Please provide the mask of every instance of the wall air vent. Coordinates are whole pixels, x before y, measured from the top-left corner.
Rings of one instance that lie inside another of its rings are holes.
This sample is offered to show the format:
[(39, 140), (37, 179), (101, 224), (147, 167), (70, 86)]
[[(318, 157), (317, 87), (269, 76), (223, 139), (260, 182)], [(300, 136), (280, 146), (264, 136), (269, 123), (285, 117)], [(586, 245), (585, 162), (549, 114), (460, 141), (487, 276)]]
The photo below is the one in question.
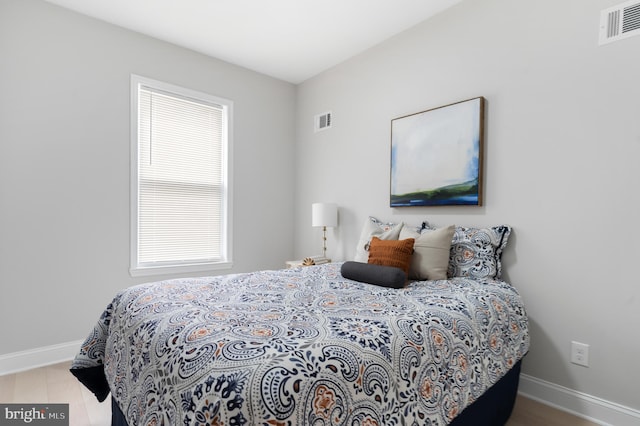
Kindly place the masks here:
[(314, 117), (314, 128), (315, 132), (321, 131), (332, 127), (332, 112), (327, 112), (325, 113), (319, 114)]
[(640, 35), (640, 0), (633, 0), (601, 11), (599, 44), (601, 45), (633, 36)]

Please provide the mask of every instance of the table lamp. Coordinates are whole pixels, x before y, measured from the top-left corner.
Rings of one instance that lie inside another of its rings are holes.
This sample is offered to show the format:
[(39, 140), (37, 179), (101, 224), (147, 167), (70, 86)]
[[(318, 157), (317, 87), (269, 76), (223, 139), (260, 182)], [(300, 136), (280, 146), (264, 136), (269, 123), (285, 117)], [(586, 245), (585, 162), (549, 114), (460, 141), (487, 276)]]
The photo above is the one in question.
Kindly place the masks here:
[(338, 211), (336, 203), (312, 203), (312, 227), (323, 227), (323, 252), (322, 259), (315, 259), (317, 264), (319, 260), (330, 261), (326, 257), (326, 231), (327, 227), (336, 227), (338, 219)]

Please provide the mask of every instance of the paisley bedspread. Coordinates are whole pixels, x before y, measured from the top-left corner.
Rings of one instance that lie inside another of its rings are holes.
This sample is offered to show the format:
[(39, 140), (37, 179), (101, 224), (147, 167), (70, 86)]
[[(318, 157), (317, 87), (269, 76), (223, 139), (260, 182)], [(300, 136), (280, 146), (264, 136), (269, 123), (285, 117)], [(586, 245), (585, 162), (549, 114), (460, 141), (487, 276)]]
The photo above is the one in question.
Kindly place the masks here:
[(342, 278), (339, 263), (308, 267), (192, 279), (178, 279), (134, 286), (119, 293), (108, 306), (73, 362), (72, 370), (103, 368), (109, 389), (131, 426), (159, 424), (172, 425), (445, 425), (497, 381), (529, 350), (528, 321), (521, 298), (512, 286), (502, 281), (455, 278), (449, 280), (414, 282), (402, 290), (388, 289)]

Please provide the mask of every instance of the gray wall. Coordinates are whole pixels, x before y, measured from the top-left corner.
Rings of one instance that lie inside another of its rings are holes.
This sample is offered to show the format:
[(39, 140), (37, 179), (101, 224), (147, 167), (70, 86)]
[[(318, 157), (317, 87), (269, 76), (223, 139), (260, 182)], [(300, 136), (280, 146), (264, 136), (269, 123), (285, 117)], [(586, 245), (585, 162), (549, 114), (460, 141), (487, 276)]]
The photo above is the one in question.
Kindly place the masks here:
[(129, 102), (130, 74), (134, 73), (233, 100), (235, 110), (233, 244), (234, 268), (221, 273), (280, 267), (292, 256), (293, 234), (293, 168), (295, 86), (35, 0), (0, 0), (0, 355), (84, 339), (115, 292), (134, 283), (164, 278), (148, 277), (133, 279), (129, 276)]
[[(640, 36), (598, 47), (599, 11), (618, 2), (607, 0), (545, 0), (534, 2), (506, 0), (482, 0), (465, 2), (298, 86), (296, 221), (295, 253), (298, 257), (319, 252), (321, 233), (310, 225), (311, 202), (332, 201), (340, 206), (339, 227), (329, 231), (329, 256), (338, 259), (352, 259), (363, 222), (368, 215), (417, 225), (424, 219), (438, 225), (511, 225), (515, 230), (505, 257), (506, 277), (522, 292), (531, 320), (532, 348), (524, 363), (525, 374), (640, 410), (636, 363), (640, 352), (640, 280), (635, 267), (640, 254), (638, 218), (640, 170), (637, 164), (640, 153)], [(389, 208), (390, 119), (477, 96), (487, 99), (486, 128), (485, 207)], [(569, 363), (570, 340), (591, 344), (589, 369)], [(313, 134), (312, 115), (332, 110), (334, 128)]]

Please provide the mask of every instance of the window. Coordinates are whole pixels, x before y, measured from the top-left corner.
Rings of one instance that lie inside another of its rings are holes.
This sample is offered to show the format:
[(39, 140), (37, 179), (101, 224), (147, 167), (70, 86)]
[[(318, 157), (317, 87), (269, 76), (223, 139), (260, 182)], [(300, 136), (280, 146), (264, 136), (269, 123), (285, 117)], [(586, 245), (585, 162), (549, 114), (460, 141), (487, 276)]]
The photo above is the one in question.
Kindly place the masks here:
[(232, 101), (133, 75), (131, 81), (131, 276), (201, 271), (231, 267), (230, 210), (230, 151), (232, 112)]

